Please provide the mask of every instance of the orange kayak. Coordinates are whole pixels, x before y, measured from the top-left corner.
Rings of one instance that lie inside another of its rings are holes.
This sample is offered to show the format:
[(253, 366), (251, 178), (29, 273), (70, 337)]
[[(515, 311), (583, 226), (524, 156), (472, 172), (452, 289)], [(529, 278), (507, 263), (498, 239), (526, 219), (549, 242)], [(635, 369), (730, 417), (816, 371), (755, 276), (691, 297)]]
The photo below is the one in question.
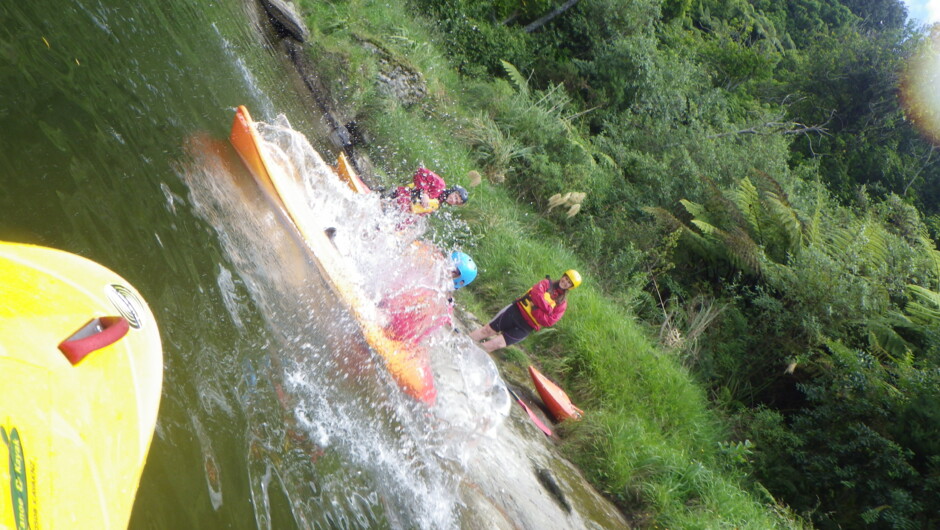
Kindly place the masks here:
[(337, 161), (337, 165), (335, 171), (338, 177), (349, 186), (351, 190), (357, 193), (370, 193), (371, 189), (361, 180), (350, 162), (344, 153), (340, 153)]
[[(263, 141), (246, 107), (239, 106), (233, 121), (230, 137), (230, 141), (257, 182), (274, 201), (301, 236), (324, 277), (354, 315), (368, 345), (383, 358), (389, 371), (402, 389), (411, 396), (428, 404), (435, 403), (436, 395), (429, 353), (422, 345), (398, 340), (389, 336), (379, 322), (378, 310), (348, 273), (348, 265), (321, 227), (315, 225), (305, 213), (309, 210), (304, 198), (302, 185), (290, 174), (284, 170), (266, 154)], [(358, 193), (369, 192), (342, 155), (339, 168), (346, 176), (338, 175)], [(357, 183), (363, 186), (358, 190), (354, 187)]]
[(534, 366), (530, 365), (528, 369), (536, 389), (545, 404), (547, 408), (557, 422), (569, 419), (579, 420), (583, 412), (571, 402), (566, 393), (558, 386), (537, 370)]

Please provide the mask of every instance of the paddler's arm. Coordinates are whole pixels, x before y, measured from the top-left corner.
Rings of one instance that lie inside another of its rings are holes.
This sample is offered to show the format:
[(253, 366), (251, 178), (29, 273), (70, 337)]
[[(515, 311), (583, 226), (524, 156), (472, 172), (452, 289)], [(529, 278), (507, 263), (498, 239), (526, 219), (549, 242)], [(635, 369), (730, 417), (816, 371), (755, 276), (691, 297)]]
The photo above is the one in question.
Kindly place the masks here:
[(564, 314), (567, 306), (567, 301), (562, 301), (549, 311), (545, 311), (537, 310), (533, 311), (533, 315), (538, 319), (540, 324), (544, 327), (548, 327), (552, 326), (560, 320)]
[(529, 294), (535, 309), (540, 309), (544, 311), (548, 311), (551, 309), (551, 305), (546, 301), (545, 296), (548, 289), (551, 287), (550, 279), (546, 278), (536, 284), (530, 289)]
[(552, 326), (561, 318), (565, 311), (566, 307), (566, 300), (558, 303), (553, 299), (548, 291), (551, 286), (551, 281), (547, 278), (541, 281), (532, 288), (530, 292), (533, 303), (532, 315), (538, 322), (541, 326), (546, 327)]

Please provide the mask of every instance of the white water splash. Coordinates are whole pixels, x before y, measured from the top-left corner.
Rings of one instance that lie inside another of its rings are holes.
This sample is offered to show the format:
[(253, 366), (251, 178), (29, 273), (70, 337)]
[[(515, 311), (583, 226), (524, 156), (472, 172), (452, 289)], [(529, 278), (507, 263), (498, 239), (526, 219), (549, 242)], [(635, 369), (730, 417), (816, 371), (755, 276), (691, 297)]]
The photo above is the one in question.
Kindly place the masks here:
[[(508, 414), (509, 402), (492, 359), (446, 325), (423, 340), (430, 350), (438, 394), (436, 406), (429, 408), (405, 395), (385, 368), (383, 361), (365, 345), (359, 326), (319, 274), (296, 231), (253, 182), (227, 172), (214, 147), (202, 149), (201, 161), (185, 172), (193, 208), (214, 227), (232, 268), (222, 266), (217, 280), (228, 314), (242, 326), (245, 301), (236, 296), (236, 275), (266, 319), (265, 326), (274, 334), (274, 342), (264, 347), (276, 367), (281, 367), (279, 398), (290, 418), (265, 417), (253, 426), (248, 450), (256, 519), (260, 528), (270, 524), (269, 488), (271, 465), (292, 505), (295, 519), (304, 526), (327, 526), (341, 520), (352, 525), (435, 528), (457, 528), (461, 507), (459, 487), (477, 444), (492, 435)], [(401, 231), (402, 215), (396, 208), (384, 210), (377, 194), (359, 195), (344, 186), (306, 139), (281, 118), (275, 125), (260, 125), (273, 158), (294, 175), (308, 207), (309, 223), (337, 230), (334, 240), (346, 263), (345, 272), (375, 305), (393, 290), (417, 286), (433, 292), (443, 308), (450, 293), (449, 261), (442, 252), (412, 252), (412, 242), (427, 229), (422, 220)], [(293, 431), (303, 432), (305, 459), (291, 456), (278, 439)], [(300, 494), (314, 486), (316, 494)]]

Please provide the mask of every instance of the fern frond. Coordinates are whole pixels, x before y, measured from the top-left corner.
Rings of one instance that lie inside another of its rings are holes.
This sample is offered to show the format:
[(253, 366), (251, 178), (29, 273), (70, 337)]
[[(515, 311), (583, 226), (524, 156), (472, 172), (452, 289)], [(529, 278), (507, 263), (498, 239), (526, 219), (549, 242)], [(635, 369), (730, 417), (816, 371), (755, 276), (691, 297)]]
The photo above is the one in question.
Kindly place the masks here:
[(707, 223), (707, 214), (705, 206), (700, 204), (689, 201), (685, 199), (681, 199), (680, 202), (683, 205), (687, 212), (693, 216), (693, 218), (705, 220)]
[(838, 256), (847, 254), (850, 248), (855, 242), (855, 236), (850, 230), (839, 227), (834, 227), (827, 232), (824, 246), (827, 253)]
[(909, 284), (907, 287), (908, 294), (914, 299), (905, 308), (905, 312), (914, 321), (925, 325), (934, 326), (940, 326), (940, 293), (928, 289), (917, 285)]
[(915, 321), (927, 326), (935, 327), (940, 326), (940, 310), (938, 310), (934, 307), (915, 302), (910, 302), (905, 308), (905, 310), (910, 317)]
[(940, 312), (940, 293), (928, 289), (918, 285), (909, 284), (907, 287), (908, 292), (916, 299), (935, 308)]
[(864, 244), (863, 249), (865, 253), (863, 259), (870, 264), (878, 265), (889, 260), (890, 255), (885, 236), (886, 234), (881, 224), (870, 219), (863, 225), (862, 233)]
[(902, 362), (911, 352), (911, 345), (901, 337), (891, 326), (879, 321), (869, 322), (867, 327), (869, 334), (869, 345), (873, 353), (882, 360), (886, 359), (896, 363)]
[(770, 206), (771, 213), (776, 223), (786, 240), (786, 246), (787, 252), (795, 256), (799, 254), (803, 245), (803, 226), (794, 209), (780, 197), (774, 193), (769, 193), (767, 197), (766, 201)]
[(761, 173), (761, 180), (766, 194), (777, 198), (782, 204), (788, 208), (792, 208), (790, 201), (790, 197), (787, 196), (787, 193), (780, 184), (772, 177), (765, 173)]
[(809, 240), (809, 244), (817, 244), (821, 242), (820, 234), (822, 219), (822, 212), (824, 196), (822, 187), (817, 186), (816, 193), (815, 207), (811, 222), (810, 223), (806, 232)]
[(677, 229), (683, 229), (688, 230), (687, 226), (666, 209), (658, 207), (643, 207), (641, 210), (653, 216), (660, 224), (665, 226), (667, 230), (674, 231)]
[(528, 80), (522, 75), (514, 65), (504, 60), (501, 61), (502, 66), (520, 94), (527, 95), (529, 94)]
[(773, 286), (792, 285), (797, 281), (796, 274), (790, 266), (777, 263), (771, 260), (766, 260), (761, 265), (761, 276), (768, 284)]
[(940, 311), (940, 293), (928, 289), (918, 285), (910, 284), (907, 287), (908, 293), (914, 298)]
[(726, 229), (737, 226), (747, 226), (748, 222), (735, 201), (725, 195), (722, 191), (712, 179), (706, 177), (702, 177), (703, 182), (706, 184), (707, 196), (704, 206), (707, 211), (711, 213), (709, 221), (716, 225)]
[(710, 256), (713, 252), (714, 245), (701, 235), (678, 219), (670, 212), (662, 208), (656, 207), (645, 207), (641, 209), (651, 215), (663, 226), (670, 232), (681, 231), (683, 238), (689, 246), (692, 251), (702, 256)]
[(717, 236), (721, 237), (724, 233), (722, 231), (713, 225), (704, 221), (698, 219), (694, 219), (690, 222), (701, 231), (701, 233), (707, 236)]
[(762, 207), (759, 194), (757, 189), (749, 179), (746, 177), (739, 182), (737, 189), (733, 193), (733, 199), (738, 208), (742, 213), (747, 222), (751, 234), (755, 235), (758, 241), (763, 241), (762, 227), (760, 220)]
[(762, 260), (762, 252), (760, 248), (742, 228), (738, 227), (729, 232), (718, 234), (720, 235), (731, 264), (746, 273), (761, 276), (762, 272), (761, 262)]
[[(931, 260), (935, 268), (934, 272), (939, 283), (940, 281), (940, 252), (934, 249), (928, 250), (928, 255)], [(938, 289), (940, 289), (940, 285), (938, 285)]]

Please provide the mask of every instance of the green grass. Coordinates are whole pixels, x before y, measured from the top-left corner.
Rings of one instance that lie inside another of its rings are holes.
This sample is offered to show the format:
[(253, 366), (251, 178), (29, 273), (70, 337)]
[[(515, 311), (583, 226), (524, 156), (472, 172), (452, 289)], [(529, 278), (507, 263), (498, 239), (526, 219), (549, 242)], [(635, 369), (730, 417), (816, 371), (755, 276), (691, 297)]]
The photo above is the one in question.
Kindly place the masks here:
[[(537, 334), (522, 344), (526, 352), (552, 377), (560, 380), (587, 414), (583, 421), (563, 428), (565, 452), (593, 482), (641, 525), (681, 528), (797, 528), (803, 523), (749, 487), (747, 478), (720, 449), (727, 436), (720, 414), (710, 408), (707, 397), (677, 359), (656, 346), (645, 327), (628, 311), (631, 293), (620, 293), (618, 301), (605, 297), (589, 271), (604, 264), (585, 262), (566, 246), (566, 234), (525, 204), (518, 204), (505, 188), (485, 181), (471, 191), (471, 203), (456, 212), (470, 231), (446, 236), (469, 252), (481, 268), (479, 279), (458, 295), (458, 303), (485, 320), (547, 273), (554, 278), (569, 267), (583, 271), (585, 283), (570, 295), (568, 313), (555, 329)], [(313, 33), (314, 59), (322, 63), (335, 84), (347, 84), (346, 111), (361, 116), (374, 140), (369, 153), (377, 167), (403, 181), (420, 161), (443, 174), (449, 183), (466, 183), (467, 172), (479, 168), (460, 132), (479, 110), (461, 105), (466, 86), (432, 45), (434, 32), (412, 18), (402, 3), (355, 0), (333, 3), (306, 0), (301, 3)], [(361, 36), (365, 35), (423, 73), (430, 93), (423, 103), (406, 108), (374, 89), (375, 55), (361, 52)], [(517, 351), (504, 355), (511, 363), (524, 363), (527, 354)], [(476, 99), (485, 87), (473, 84)]]

